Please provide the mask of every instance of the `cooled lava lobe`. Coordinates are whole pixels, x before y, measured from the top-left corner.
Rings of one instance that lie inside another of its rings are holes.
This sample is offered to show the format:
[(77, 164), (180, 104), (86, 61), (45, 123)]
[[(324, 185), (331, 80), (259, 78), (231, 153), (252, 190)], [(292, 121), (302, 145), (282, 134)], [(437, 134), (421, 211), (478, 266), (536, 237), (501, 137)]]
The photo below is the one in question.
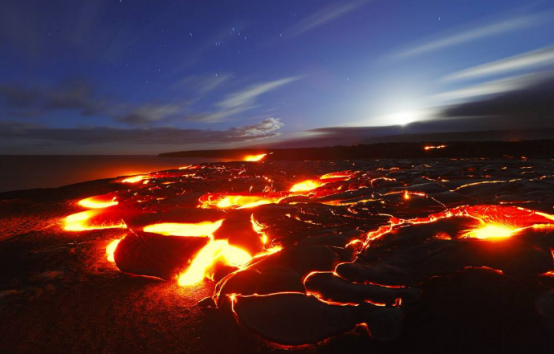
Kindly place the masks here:
[[(513, 313), (521, 318), (514, 330), (524, 334), (526, 328), (547, 332), (554, 327), (554, 215), (554, 178), (552, 161), (481, 160), (459, 161), (446, 160), (410, 162), (406, 161), (307, 162), (303, 163), (267, 162), (262, 161), (206, 164), (113, 180), (118, 190), (76, 201), (80, 210), (64, 218), (66, 233), (117, 229), (125, 235), (111, 243), (106, 250), (108, 259), (125, 273), (162, 279), (187, 287), (206, 281), (215, 283), (213, 295), (199, 304), (219, 309), (253, 338), (270, 347), (288, 348), (309, 346), (324, 342), (328, 349), (345, 338), (357, 338), (349, 343), (370, 340), (369, 346), (407, 350), (423, 336), (420, 331), (444, 331), (449, 325), (457, 333), (467, 331), (456, 316), (468, 315), (483, 327), (461, 338), (449, 338), (450, 343), (470, 341), (488, 343), (479, 332), (492, 333), (490, 327), (506, 328), (511, 321), (503, 317)], [(486, 322), (491, 318), (502, 319), (507, 325)], [(513, 334), (502, 332), (506, 342), (508, 347)]]

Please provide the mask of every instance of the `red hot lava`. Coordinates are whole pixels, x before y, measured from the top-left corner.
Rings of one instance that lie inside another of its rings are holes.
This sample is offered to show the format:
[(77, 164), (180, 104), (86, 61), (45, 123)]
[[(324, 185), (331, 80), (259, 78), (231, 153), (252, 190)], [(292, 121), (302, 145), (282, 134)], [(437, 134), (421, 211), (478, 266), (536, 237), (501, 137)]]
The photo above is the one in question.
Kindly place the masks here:
[[(125, 238), (111, 241), (106, 250), (107, 258), (122, 271), (139, 275), (153, 276), (187, 286), (204, 281), (214, 281), (213, 305), (234, 318), (245, 329), (258, 335), (268, 343), (280, 346), (295, 346), (318, 343), (328, 338), (363, 327), (373, 339), (388, 340), (399, 335), (406, 308), (420, 300), (421, 292), (417, 285), (436, 275), (447, 275), (473, 268), (486, 269), (518, 279), (534, 279), (553, 272), (554, 216), (546, 212), (497, 203), (477, 203), (465, 194), (483, 186), (499, 188), (514, 182), (513, 176), (499, 182), (483, 181), (459, 183), (455, 176), (429, 175), (414, 177), (403, 175), (401, 167), (391, 166), (374, 171), (368, 170), (335, 172), (301, 181), (293, 181), (286, 175), (265, 175), (263, 164), (188, 166), (177, 171), (130, 177), (115, 182), (129, 185), (129, 189), (76, 202), (82, 210), (65, 218), (64, 227), (70, 232), (119, 228), (127, 231)], [(199, 198), (194, 194), (195, 188), (210, 191)], [(259, 162), (265, 154), (246, 160)], [(262, 192), (252, 192), (253, 186)]]

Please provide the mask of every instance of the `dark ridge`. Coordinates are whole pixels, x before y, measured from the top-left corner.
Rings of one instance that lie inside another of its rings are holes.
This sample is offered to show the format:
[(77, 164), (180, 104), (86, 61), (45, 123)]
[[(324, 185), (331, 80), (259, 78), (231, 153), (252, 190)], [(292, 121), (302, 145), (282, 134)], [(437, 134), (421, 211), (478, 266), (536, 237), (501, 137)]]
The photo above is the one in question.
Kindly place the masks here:
[[(367, 145), (339, 146), (315, 148), (269, 149), (210, 150), (204, 150), (163, 153), (158, 156), (162, 157), (189, 157), (220, 158), (242, 160), (246, 155), (268, 154), (265, 160), (332, 160), (378, 158), (477, 158), (481, 157), (488, 158), (554, 158), (554, 140), (533, 140), (512, 142), (501, 141), (441, 142), (406, 142), (384, 143)], [(425, 147), (446, 145), (444, 148), (426, 150)]]

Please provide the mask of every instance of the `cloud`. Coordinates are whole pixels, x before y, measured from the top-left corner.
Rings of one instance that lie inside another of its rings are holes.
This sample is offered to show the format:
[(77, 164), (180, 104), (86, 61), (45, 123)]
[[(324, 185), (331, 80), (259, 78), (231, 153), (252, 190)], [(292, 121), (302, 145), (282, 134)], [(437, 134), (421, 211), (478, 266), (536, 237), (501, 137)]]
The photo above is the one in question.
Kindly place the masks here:
[(258, 124), (254, 125), (245, 126), (237, 128), (230, 128), (229, 130), (234, 136), (245, 138), (270, 137), (266, 135), (270, 132), (272, 136), (278, 135), (274, 133), (271, 133), (283, 127), (285, 125), (278, 119), (270, 117), (266, 119)]
[(443, 102), (465, 100), (480, 98), (487, 96), (495, 95), (521, 89), (535, 84), (544, 79), (544, 73), (531, 73), (498, 80), (491, 81), (468, 87), (452, 91), (445, 92), (430, 96), (430, 99), (435, 102)]
[(535, 68), (554, 64), (554, 47), (541, 48), (542, 49), (529, 52), (477, 66), (454, 73), (444, 77), (443, 80), (447, 81), (471, 79), (504, 73)]
[[(184, 101), (168, 103), (160, 102), (153, 102), (139, 105), (129, 104), (107, 96), (99, 94), (91, 83), (81, 80), (71, 80), (49, 87), (25, 87), (17, 85), (0, 85), (0, 101), (4, 102), (7, 115), (15, 117), (37, 118), (45, 115), (50, 112), (67, 111), (75, 111), (82, 117), (101, 115), (107, 116), (127, 124), (144, 126), (171, 119), (183, 119), (183, 113), (185, 109), (192, 101)], [(194, 114), (186, 119), (199, 119)]]
[(298, 79), (297, 77), (291, 77), (269, 82), (256, 84), (249, 87), (244, 90), (231, 94), (224, 100), (218, 103), (217, 102), (217, 106), (227, 109), (234, 109), (232, 108), (247, 106), (253, 103), (256, 98), (261, 95), (285, 85), (294, 81)]
[(499, 127), (507, 129), (526, 127), (550, 127), (554, 126), (554, 86), (554, 75), (550, 74), (541, 82), (493, 97), (488, 99), (472, 102), (463, 103), (446, 109), (443, 113), (443, 117), (500, 117), (502, 120)]
[(540, 25), (552, 19), (552, 13), (544, 13), (540, 14), (532, 14), (524, 16), (505, 19), (500, 20), (491, 24), (482, 25), (476, 28), (467, 29), (461, 30), (456, 33), (440, 37), (422, 44), (417, 45), (406, 49), (394, 55), (397, 58), (405, 58), (425, 54), (450, 47), (481, 39), (500, 35), (518, 30)]
[(168, 118), (175, 117), (183, 111), (187, 104), (185, 103), (150, 103), (148, 104), (140, 105), (128, 113), (118, 118), (117, 120), (128, 124), (137, 125), (146, 125), (168, 119)]
[(34, 88), (30, 88), (17, 85), (0, 85), (0, 100), (3, 100), (9, 114), (13, 116), (24, 117), (40, 116), (50, 111), (69, 110), (77, 110), (81, 116), (88, 116), (100, 113), (107, 109), (109, 105), (109, 100), (105, 97), (100, 96), (91, 84), (85, 81), (77, 80), (65, 81), (52, 87)]
[(4, 102), (4, 114), (13, 117), (19, 117), (34, 118), (43, 116), (51, 112), (71, 110), (76, 112), (83, 117), (98, 115), (106, 116), (123, 123), (138, 126), (151, 126), (157, 123), (177, 120), (210, 123), (220, 122), (226, 118), (259, 107), (256, 101), (260, 96), (299, 79), (298, 77), (291, 77), (273, 81), (254, 84), (224, 97), (211, 111), (197, 113), (191, 112), (191, 106), (201, 98), (203, 94), (215, 89), (229, 80), (229, 74), (215, 80), (209, 80), (205, 77), (186, 80), (195, 92), (190, 99), (170, 102), (151, 102), (137, 105), (124, 102), (112, 97), (99, 94), (91, 84), (86, 81), (78, 80), (65, 81), (60, 84), (49, 87), (28, 87), (6, 84), (0, 85), (0, 102)]
[(352, 1), (340, 4), (332, 4), (324, 8), (309, 16), (287, 29), (284, 33), (287, 37), (295, 37), (317, 28), (345, 15), (346, 15), (368, 3), (368, 0), (362, 0), (360, 1)]
[[(288, 139), (269, 145), (273, 148), (326, 146), (366, 144), (389, 141), (458, 140), (470, 141), (475, 140), (545, 139), (554, 139), (554, 71), (548, 75), (538, 73), (543, 79), (537, 82), (536, 77), (525, 75), (514, 81), (512, 90), (508, 92), (498, 92), (492, 96), (484, 96), (481, 100), (450, 105), (438, 110), (435, 119), (413, 122), (404, 126), (400, 125), (353, 127), (324, 127), (301, 132), (300, 138)], [(528, 80), (528, 85), (522, 85)]]
[(24, 88), (20, 86), (13, 85), (0, 85), (0, 96), (4, 101), (7, 106), (14, 108), (27, 108), (33, 105), (37, 102), (39, 94), (38, 94), (37, 90), (31, 90)]
[(147, 144), (170, 145), (182, 145), (202, 143), (235, 143), (267, 138), (279, 135), (278, 131), (283, 125), (277, 118), (269, 118), (257, 124), (221, 130), (188, 129), (174, 128), (160, 128), (126, 129), (107, 127), (75, 128), (52, 128), (18, 122), (0, 121), (0, 139), (21, 139), (39, 142), (50, 142), (80, 145), (115, 144), (123, 144), (142, 145)]
[(228, 95), (220, 102), (216, 103), (217, 111), (200, 117), (200, 121), (212, 123), (221, 121), (226, 118), (252, 109), (257, 107), (256, 100), (260, 96), (290, 83), (300, 79), (300, 77), (289, 77), (278, 80), (262, 83), (252, 85), (240, 91)]

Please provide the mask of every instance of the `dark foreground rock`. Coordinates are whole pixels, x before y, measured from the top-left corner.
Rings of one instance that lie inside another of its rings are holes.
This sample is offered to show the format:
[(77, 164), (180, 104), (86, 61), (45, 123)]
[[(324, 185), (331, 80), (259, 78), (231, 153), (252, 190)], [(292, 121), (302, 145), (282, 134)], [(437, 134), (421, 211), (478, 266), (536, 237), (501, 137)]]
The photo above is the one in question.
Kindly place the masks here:
[[(497, 353), (519, 352), (550, 353), (554, 351), (554, 262), (554, 166), (551, 160), (502, 159), (498, 160), (402, 160), (370, 161), (278, 162), (209, 164), (145, 175), (139, 178), (96, 181), (51, 190), (0, 195), (0, 353), (267, 353), (294, 350), (307, 353)], [(199, 281), (179, 287), (178, 281), (205, 252), (210, 259)], [(121, 239), (112, 253), (115, 263), (107, 259), (106, 246)], [(96, 196), (88, 206), (78, 205), (79, 200)], [(303, 189), (292, 185), (307, 180)]]

